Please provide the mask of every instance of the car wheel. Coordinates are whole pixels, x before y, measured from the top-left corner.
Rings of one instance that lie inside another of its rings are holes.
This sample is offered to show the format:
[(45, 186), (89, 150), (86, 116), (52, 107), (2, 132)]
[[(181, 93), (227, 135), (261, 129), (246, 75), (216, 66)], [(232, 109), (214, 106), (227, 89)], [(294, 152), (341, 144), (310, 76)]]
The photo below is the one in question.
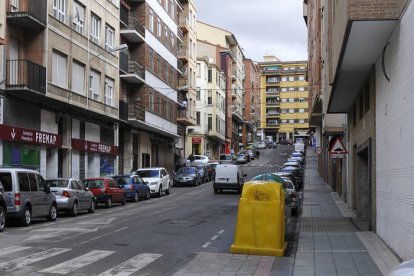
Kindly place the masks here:
[(78, 212), (78, 203), (75, 201), (70, 211), (70, 214), (73, 216), (77, 216)]
[(162, 187), (160, 184), (159, 189), (157, 195), (159, 197), (163, 196), (162, 195)]
[(151, 198), (151, 195), (149, 190), (147, 190), (146, 194), (145, 199), (148, 200)]
[(31, 222), (31, 212), (30, 208), (26, 206), (24, 210), (23, 215), (20, 220), (20, 224), (23, 226), (29, 226)]
[(136, 192), (133, 199), (134, 202), (138, 202), (139, 200), (138, 192)]
[(165, 192), (166, 195), (170, 195), (170, 185), (167, 190)]
[(112, 199), (109, 197), (108, 196), (106, 203), (106, 208), (111, 208), (112, 206)]
[(219, 190), (216, 188), (214, 188), (214, 193), (217, 194), (219, 193)]
[(90, 208), (88, 209), (88, 213), (94, 213), (95, 211), (96, 203), (95, 205), (95, 200), (92, 199), (90, 204)]
[(3, 231), (5, 227), (5, 218), (6, 220), (5, 208), (2, 206), (0, 206), (0, 232), (4, 232)]
[(123, 198), (121, 204), (122, 205), (126, 205), (126, 197), (124, 193)]
[(57, 208), (55, 204), (51, 204), (53, 205), (50, 208), (48, 217), (47, 215), (47, 220), (50, 221), (56, 221), (57, 215)]

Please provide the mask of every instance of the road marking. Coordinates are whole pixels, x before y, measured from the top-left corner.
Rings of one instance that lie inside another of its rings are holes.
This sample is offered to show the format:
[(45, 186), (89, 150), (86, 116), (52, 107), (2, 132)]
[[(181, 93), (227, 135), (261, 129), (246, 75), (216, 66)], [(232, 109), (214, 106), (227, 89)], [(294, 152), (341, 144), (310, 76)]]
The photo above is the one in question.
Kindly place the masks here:
[(216, 240), (218, 237), (218, 235), (216, 235), (212, 237), (211, 240)]
[(221, 230), (217, 233), (222, 234), (226, 231), (225, 230)]
[(43, 273), (47, 273), (66, 274), (73, 271), (95, 262), (100, 260), (116, 252), (114, 251), (97, 250), (93, 250), (81, 256), (80, 256), (59, 264), (40, 271), (39, 272)]
[(2, 256), (6, 255), (20, 251), (31, 248), (31, 247), (14, 246), (9, 246), (11, 247), (8, 247), (1, 249), (0, 254), (0, 256)]
[(36, 262), (58, 255), (71, 250), (72, 249), (58, 248), (53, 248), (33, 254), (26, 257), (22, 257), (5, 262), (1, 263), (0, 264), (0, 269), (3, 269), (8, 271), (25, 266), (29, 265)]
[(201, 247), (206, 248), (210, 245), (210, 242), (207, 242)]
[[(36, 233), (23, 241), (28, 241), (40, 239), (45, 239), (54, 237), (59, 236), (61, 236), (63, 232), (77, 232), (82, 234), (86, 233), (90, 233), (97, 232), (99, 228), (92, 228), (92, 229), (76, 227), (66, 228), (62, 228), (52, 227), (54, 228), (36, 229), (29, 232), (30, 233)], [(49, 233), (41, 233), (42, 232), (51, 232)]]
[(137, 271), (156, 260), (162, 256), (162, 254), (158, 254), (142, 253), (143, 254), (139, 254), (123, 263), (115, 267), (100, 274), (98, 275), (101, 276), (110, 276), (114, 275), (121, 276), (125, 276), (130, 275)]
[(97, 239), (104, 237), (108, 235), (110, 235), (117, 232), (127, 229), (127, 227), (124, 227), (122, 228), (109, 233), (104, 234), (100, 236), (98, 236), (89, 240), (84, 241), (79, 244), (83, 244)]
[(76, 224), (84, 224), (101, 225), (108, 225), (112, 223), (115, 218), (116, 217), (112, 217), (110, 218), (106, 218), (90, 220), (90, 221), (79, 222)]

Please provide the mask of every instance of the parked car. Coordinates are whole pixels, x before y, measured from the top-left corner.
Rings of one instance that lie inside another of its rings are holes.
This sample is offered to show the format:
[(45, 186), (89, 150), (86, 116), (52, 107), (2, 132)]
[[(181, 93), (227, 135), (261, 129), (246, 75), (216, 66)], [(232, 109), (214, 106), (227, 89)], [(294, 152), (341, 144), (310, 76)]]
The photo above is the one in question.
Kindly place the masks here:
[(57, 217), (57, 205), (55, 195), (51, 192), (44, 179), (37, 171), (23, 168), (0, 168), (0, 182), (2, 183), (6, 200), (7, 208), (7, 219), (18, 219), (21, 225), (26, 226), (30, 225), (32, 218), (46, 218), (50, 221), (55, 221)]
[(290, 178), (286, 176), (282, 176), (282, 177), (285, 182), (285, 186), (287, 193), (288, 193), (292, 203), (291, 208), (291, 215), (297, 216), (298, 215), (301, 202), (301, 197), (299, 193), (296, 190), (295, 186), (293, 182)]
[(291, 139), (284, 139), (278, 142), (280, 145), (293, 145), (293, 143)]
[(243, 150), (239, 150), (239, 153), (238, 151), (237, 155), (242, 154), (244, 154), (246, 156), (247, 162), (250, 162), (251, 161), (251, 157), (250, 153), (246, 150), (242, 149)]
[(257, 148), (258, 149), (266, 149), (268, 145), (263, 141), (259, 142), (258, 141)]
[(190, 160), (186, 160), (186, 166), (188, 166), (198, 164), (207, 164), (209, 161), (209, 157), (208, 157), (204, 155), (192, 155), (194, 156), (194, 160), (192, 163)]
[(120, 175), (110, 176), (116, 180), (117, 184), (123, 188), (127, 200), (137, 202), (141, 199), (145, 199), (147, 200), (151, 198), (150, 189), (148, 183), (143, 180), (140, 176), (132, 174), (123, 174), (125, 175)]
[(226, 189), (235, 190), (240, 194), (242, 190), (244, 183), (244, 179), (247, 175), (243, 173), (242, 169), (239, 165), (231, 164), (219, 164), (216, 168), (216, 175), (213, 184), (213, 189), (215, 194), (219, 193)]
[(209, 181), (213, 181), (215, 177), (215, 170), (216, 166), (220, 163), (216, 162), (211, 162), (207, 164), (207, 168), (209, 177)]
[(173, 181), (173, 186), (177, 187), (185, 185), (189, 185), (196, 186), (201, 184), (201, 177), (197, 167), (192, 166), (188, 166), (186, 167), (182, 167), (175, 173)]
[(221, 154), (219, 157), (219, 164), (229, 164), (233, 163), (235, 159), (234, 155), (230, 154)]
[(126, 200), (125, 194), (123, 188), (119, 186), (113, 178), (109, 177), (101, 177), (99, 178), (90, 178), (82, 180), (82, 183), (92, 192), (96, 199), (96, 203), (104, 203), (107, 208), (111, 208), (114, 203), (120, 203), (125, 206)]
[(78, 212), (85, 210), (92, 214), (95, 210), (95, 199), (93, 194), (88, 190), (85, 187), (81, 182), (82, 181), (72, 178), (57, 178), (55, 179), (49, 179), (45, 180), (50, 187), (51, 192), (55, 194), (57, 205), (58, 211), (66, 212), (73, 216), (77, 216)]
[(302, 189), (303, 183), (303, 178), (300, 171), (297, 167), (285, 167), (280, 170), (283, 172), (287, 172), (292, 174), (295, 179), (297, 185), (297, 189), (300, 190)]
[(289, 161), (284, 163), (282, 168), (287, 167), (297, 167), (300, 171), (302, 178), (303, 176), (303, 168), (301, 164), (298, 160), (294, 160), (296, 161)]
[(297, 160), (302, 164), (304, 164), (305, 160), (305, 159), (302, 153), (298, 152), (293, 152), (290, 157), (292, 159)]
[(0, 181), (0, 232), (2, 232), (4, 230), (6, 221), (6, 217), (7, 209), (5, 197), (4, 193), (4, 189)]
[(277, 143), (273, 141), (271, 141), (267, 144), (268, 148), (277, 148)]
[(236, 157), (236, 163), (239, 164), (246, 164), (248, 161), (248, 157), (243, 153), (239, 153), (241, 154), (237, 154)]
[(201, 183), (205, 183), (209, 181), (209, 178), (207, 166), (206, 164), (199, 164), (196, 166), (200, 175), (201, 181)]
[(142, 168), (137, 170), (135, 174), (140, 176), (143, 180), (148, 182), (151, 194), (158, 195), (156, 196), (161, 197), (163, 191), (167, 195), (171, 194), (170, 193), (170, 186), (171, 188), (170, 180), (170, 176), (166, 169), (162, 167), (155, 167), (153, 168)]
[(298, 191), (299, 189), (299, 187), (297, 183), (293, 173), (289, 171), (277, 171), (279, 172), (275, 172), (271, 173), (282, 177), (283, 178), (285, 177), (291, 180), (295, 187), (295, 190)]
[(256, 151), (258, 150), (247, 149), (249, 150), (246, 150), (250, 157), (250, 160), (252, 160), (256, 159)]

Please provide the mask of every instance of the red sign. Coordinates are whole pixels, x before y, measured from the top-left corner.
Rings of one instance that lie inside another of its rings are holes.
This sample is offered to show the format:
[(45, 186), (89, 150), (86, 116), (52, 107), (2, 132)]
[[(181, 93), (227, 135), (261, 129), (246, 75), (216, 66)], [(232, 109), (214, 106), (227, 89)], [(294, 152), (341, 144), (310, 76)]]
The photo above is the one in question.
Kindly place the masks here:
[(90, 152), (106, 154), (115, 156), (119, 154), (119, 149), (118, 147), (113, 145), (103, 144), (96, 142), (89, 141), (73, 138), (71, 139), (72, 147), (74, 150)]
[(200, 137), (192, 137), (192, 144), (201, 144), (202, 142), (202, 138)]
[(335, 141), (333, 145), (331, 146), (330, 151), (329, 149), (330, 154), (344, 154), (348, 153), (346, 149), (344, 144), (343, 144), (341, 139), (338, 136)]
[(62, 136), (58, 134), (49, 133), (36, 130), (22, 128), (11, 126), (0, 124), (0, 139), (9, 141), (13, 141), (34, 144), (42, 145), (46, 145), (52, 147), (62, 147)]

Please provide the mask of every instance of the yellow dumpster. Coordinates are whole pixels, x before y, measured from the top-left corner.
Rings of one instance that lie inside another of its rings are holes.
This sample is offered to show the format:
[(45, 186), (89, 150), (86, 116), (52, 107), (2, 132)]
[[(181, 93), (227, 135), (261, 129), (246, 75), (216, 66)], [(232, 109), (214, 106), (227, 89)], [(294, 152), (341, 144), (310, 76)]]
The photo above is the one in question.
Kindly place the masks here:
[(285, 213), (284, 208), (285, 202), (285, 196), (283, 190), (283, 184), (277, 182), (263, 181), (251, 181), (244, 184), (242, 195), (239, 202), (238, 214), (236, 227), (235, 240), (230, 249), (231, 253), (272, 256), (283, 256), (287, 245), (285, 241)]

